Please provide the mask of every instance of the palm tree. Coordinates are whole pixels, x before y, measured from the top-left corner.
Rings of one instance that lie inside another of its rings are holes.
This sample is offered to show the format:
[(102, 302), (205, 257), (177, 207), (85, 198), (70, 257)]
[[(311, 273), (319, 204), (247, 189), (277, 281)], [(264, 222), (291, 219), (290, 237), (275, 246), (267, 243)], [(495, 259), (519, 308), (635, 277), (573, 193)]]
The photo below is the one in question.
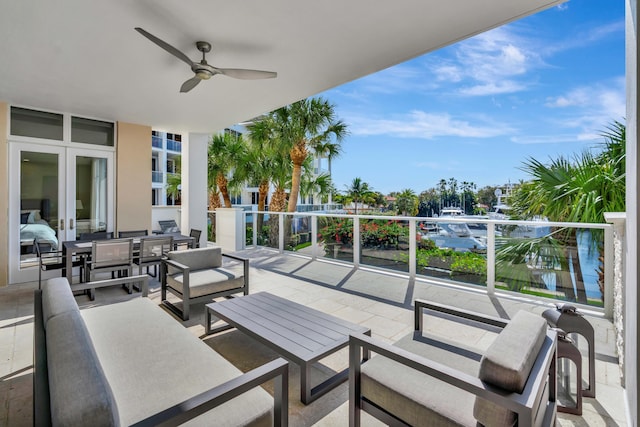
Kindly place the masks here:
[(347, 186), (347, 195), (354, 203), (354, 212), (357, 216), (357, 210), (358, 202), (363, 200), (367, 195), (373, 191), (369, 184), (363, 181), (360, 177), (355, 177), (350, 186)]
[(417, 213), (418, 203), (418, 198), (413, 190), (409, 189), (405, 189), (397, 196), (396, 203), (398, 213), (405, 216), (409, 215), (413, 216)]
[(346, 124), (336, 119), (334, 106), (322, 98), (313, 98), (299, 101), (279, 109), (271, 113), (276, 137), (289, 148), (289, 156), (293, 166), (292, 178), (287, 212), (295, 212), (300, 190), (302, 166), (312, 151), (321, 155), (334, 155), (339, 151), (340, 143), (347, 133)]
[[(215, 176), (217, 189), (221, 194), (223, 198), (225, 207), (229, 208), (232, 206), (229, 194), (229, 176), (242, 161), (246, 154), (246, 145), (242, 137), (236, 137), (225, 133), (215, 135), (210, 139), (208, 150), (208, 166), (210, 175)], [(238, 181), (242, 181), (241, 177)]]
[(175, 157), (175, 173), (167, 173), (166, 191), (167, 195), (172, 197), (175, 199), (180, 199), (181, 179), (181, 156)]
[[(617, 121), (601, 134), (605, 140), (601, 154), (595, 155), (590, 151), (586, 151), (572, 159), (560, 158), (551, 161), (548, 166), (534, 159), (528, 159), (521, 168), (534, 178), (530, 181), (521, 185), (512, 198), (512, 207), (522, 218), (530, 218), (538, 215), (546, 217), (551, 221), (568, 222), (604, 223), (604, 212), (625, 211), (625, 145), (626, 137), (624, 124)], [(573, 295), (580, 302), (587, 302), (577, 250), (577, 237), (575, 229), (561, 229), (554, 232), (554, 238), (562, 242), (562, 246), (552, 246), (556, 249), (562, 247), (564, 253), (561, 268), (569, 272), (568, 263), (571, 262), (575, 276), (577, 295)], [(590, 236), (592, 249), (602, 238), (602, 230), (590, 230)], [(603, 295), (603, 283), (600, 279), (600, 289)], [(572, 285), (567, 296), (571, 299)], [(569, 288), (569, 283), (565, 283), (565, 289)], [(561, 259), (556, 253), (555, 258)]]

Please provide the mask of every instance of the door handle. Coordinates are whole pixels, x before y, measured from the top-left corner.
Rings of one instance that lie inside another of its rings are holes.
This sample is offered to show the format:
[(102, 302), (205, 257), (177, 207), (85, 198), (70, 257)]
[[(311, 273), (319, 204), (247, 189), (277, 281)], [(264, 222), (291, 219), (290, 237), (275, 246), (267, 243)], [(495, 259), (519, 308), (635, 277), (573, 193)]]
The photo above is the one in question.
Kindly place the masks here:
[(74, 219), (70, 219), (69, 222), (70, 220), (70, 227), (69, 225), (70, 230), (73, 230), (74, 228)]
[(64, 223), (65, 225), (64, 219), (60, 219), (60, 230), (63, 231), (64, 229)]

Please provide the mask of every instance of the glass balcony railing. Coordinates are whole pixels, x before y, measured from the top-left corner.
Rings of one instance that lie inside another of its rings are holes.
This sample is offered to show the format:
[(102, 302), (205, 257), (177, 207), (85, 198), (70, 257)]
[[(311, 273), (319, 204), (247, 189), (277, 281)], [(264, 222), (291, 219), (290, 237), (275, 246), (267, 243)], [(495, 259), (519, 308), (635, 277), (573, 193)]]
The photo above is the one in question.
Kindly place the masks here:
[(163, 148), (162, 140), (163, 139), (157, 136), (152, 136), (152, 147), (159, 148)]
[(152, 182), (155, 183), (162, 183), (163, 181), (163, 172), (157, 171), (152, 171)]
[(177, 152), (181, 152), (181, 143), (180, 141), (176, 141), (171, 139), (167, 139), (167, 150)]
[(490, 292), (510, 291), (534, 297), (573, 302), (597, 309), (611, 307), (613, 296), (613, 230), (611, 224), (560, 223), (544, 221), (512, 221), (481, 218), (432, 218), (314, 213), (294, 214), (252, 211), (245, 214), (246, 242), (248, 246), (263, 246), (285, 251), (301, 252), (315, 258), (323, 258), (363, 266), (407, 273), (412, 277), (485, 288)]

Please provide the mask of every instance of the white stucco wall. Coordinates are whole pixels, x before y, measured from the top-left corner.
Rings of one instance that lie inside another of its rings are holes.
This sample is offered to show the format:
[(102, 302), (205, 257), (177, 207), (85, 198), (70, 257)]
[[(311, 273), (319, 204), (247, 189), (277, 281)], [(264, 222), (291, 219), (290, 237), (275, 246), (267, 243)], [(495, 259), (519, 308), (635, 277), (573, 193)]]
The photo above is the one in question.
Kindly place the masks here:
[(624, 354), (625, 366), (624, 384), (629, 411), (629, 421), (631, 426), (637, 426), (638, 412), (638, 372), (637, 368), (638, 362), (637, 346), (639, 334), (637, 309), (640, 304), (637, 291), (638, 279), (638, 271), (637, 267), (640, 260), (638, 252), (638, 241), (640, 237), (637, 226), (638, 210), (637, 196), (639, 187), (637, 138), (638, 124), (638, 94), (637, 89), (638, 67), (637, 18), (637, 0), (626, 0), (626, 90), (627, 94), (626, 131), (626, 169), (627, 173), (626, 188), (626, 206), (627, 216), (625, 238), (626, 245), (625, 288), (624, 330), (625, 350)]
[(207, 167), (208, 157), (208, 148), (209, 134), (189, 133), (186, 142), (183, 133), (182, 151), (181, 192), (182, 200), (181, 221), (180, 223), (183, 234), (188, 234), (191, 229), (202, 230), (200, 244), (205, 245), (207, 238), (208, 180), (207, 181), (208, 173)]

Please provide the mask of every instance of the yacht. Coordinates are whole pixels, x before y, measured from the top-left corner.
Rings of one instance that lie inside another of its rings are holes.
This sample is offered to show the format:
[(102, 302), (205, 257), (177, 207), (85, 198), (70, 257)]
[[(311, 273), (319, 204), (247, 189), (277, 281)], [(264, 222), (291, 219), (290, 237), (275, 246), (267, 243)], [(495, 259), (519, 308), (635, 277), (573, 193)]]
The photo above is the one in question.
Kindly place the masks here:
[[(547, 225), (525, 225), (511, 226), (505, 225), (499, 227), (505, 237), (516, 238), (538, 238), (547, 235), (551, 232), (551, 227)], [(511, 207), (503, 201), (503, 198), (508, 196), (503, 195), (500, 189), (497, 189), (495, 193), (498, 199), (496, 204), (488, 215), (489, 219), (505, 221), (510, 219), (511, 215), (510, 216)], [(548, 222), (547, 218), (539, 216), (535, 216), (527, 221), (529, 221), (542, 222), (540, 223)]]
[(475, 251), (479, 252), (486, 251), (486, 238), (483, 240), (473, 235), (467, 224), (462, 222), (451, 223), (439, 222), (428, 228), (422, 228), (421, 239), (430, 239), (440, 248), (448, 248), (462, 252)]
[(464, 214), (463, 210), (459, 207), (444, 207), (446, 208), (442, 208), (440, 213), (440, 217), (454, 217), (463, 216)]

